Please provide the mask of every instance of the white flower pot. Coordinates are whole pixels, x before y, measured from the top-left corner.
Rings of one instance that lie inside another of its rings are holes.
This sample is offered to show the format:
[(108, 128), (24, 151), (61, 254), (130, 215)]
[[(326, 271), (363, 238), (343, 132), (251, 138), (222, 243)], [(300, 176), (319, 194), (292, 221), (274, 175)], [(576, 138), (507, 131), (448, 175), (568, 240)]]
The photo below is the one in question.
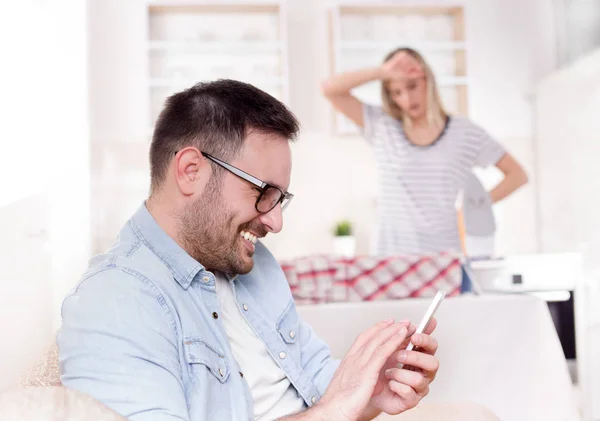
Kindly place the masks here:
[(355, 257), (356, 241), (354, 236), (335, 236), (333, 242), (334, 254), (338, 256), (345, 257)]

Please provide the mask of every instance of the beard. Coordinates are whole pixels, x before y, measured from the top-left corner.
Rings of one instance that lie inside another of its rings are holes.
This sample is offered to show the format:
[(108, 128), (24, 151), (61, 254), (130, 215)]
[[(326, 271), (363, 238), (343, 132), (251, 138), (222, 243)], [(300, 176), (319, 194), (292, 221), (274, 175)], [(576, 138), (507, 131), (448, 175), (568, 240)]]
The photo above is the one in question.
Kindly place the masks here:
[[(211, 177), (204, 193), (198, 200), (186, 206), (182, 215), (179, 215), (179, 237), (184, 248), (189, 255), (204, 266), (208, 271), (218, 271), (229, 275), (245, 274), (251, 271), (254, 265), (252, 256), (248, 256), (248, 252), (245, 247), (241, 247), (240, 241), (246, 241), (241, 238), (240, 231), (257, 224), (247, 223), (235, 228), (233, 222), (236, 216), (228, 207), (223, 199), (221, 192), (221, 180)], [(261, 226), (256, 233), (263, 233), (265, 228)]]

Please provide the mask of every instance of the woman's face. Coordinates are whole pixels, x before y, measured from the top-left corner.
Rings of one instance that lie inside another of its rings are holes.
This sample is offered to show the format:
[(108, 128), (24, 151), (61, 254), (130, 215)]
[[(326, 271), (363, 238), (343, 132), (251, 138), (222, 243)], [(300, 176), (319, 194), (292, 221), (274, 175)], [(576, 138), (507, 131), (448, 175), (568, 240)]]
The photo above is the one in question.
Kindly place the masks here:
[(391, 80), (388, 84), (388, 90), (391, 98), (394, 102), (402, 111), (406, 115), (413, 120), (422, 118), (425, 115), (427, 106), (427, 82), (425, 76), (421, 76), (417, 78)]

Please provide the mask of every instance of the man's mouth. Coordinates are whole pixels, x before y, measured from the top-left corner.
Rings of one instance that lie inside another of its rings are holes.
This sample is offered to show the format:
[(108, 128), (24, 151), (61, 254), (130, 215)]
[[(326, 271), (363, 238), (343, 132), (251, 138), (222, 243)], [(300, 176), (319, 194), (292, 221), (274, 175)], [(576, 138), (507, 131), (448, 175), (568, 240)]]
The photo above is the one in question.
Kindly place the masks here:
[(254, 234), (251, 233), (247, 231), (241, 231), (240, 234), (240, 236), (244, 238), (246, 240), (252, 243), (252, 244), (256, 244), (258, 237)]

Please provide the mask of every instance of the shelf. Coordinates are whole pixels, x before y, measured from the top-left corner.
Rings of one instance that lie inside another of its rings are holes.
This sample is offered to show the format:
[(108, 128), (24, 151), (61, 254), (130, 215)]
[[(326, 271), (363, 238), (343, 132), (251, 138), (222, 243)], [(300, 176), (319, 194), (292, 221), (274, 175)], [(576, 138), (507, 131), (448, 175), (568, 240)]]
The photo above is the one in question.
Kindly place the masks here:
[(467, 77), (455, 76), (443, 76), (439, 77), (436, 77), (436, 82), (437, 80), (438, 87), (447, 87), (460, 86), (464, 86), (468, 84), (468, 79)]
[(148, 4), (149, 8), (152, 13), (170, 13), (174, 12), (183, 13), (278, 13), (281, 8), (281, 1), (270, 1), (256, 2), (252, 0), (152, 0), (148, 0)]
[[(353, 1), (341, 0), (330, 8), (329, 33), (330, 66), (332, 73), (348, 72), (363, 67), (380, 65), (385, 54), (400, 47), (411, 48), (421, 53), (431, 68), (437, 83), (442, 101), (450, 113), (458, 115), (468, 115), (467, 89), (469, 80), (466, 65), (467, 46), (464, 30), (464, 11), (462, 6), (411, 6), (386, 2), (378, 4), (372, 2), (360, 4)], [(338, 112), (333, 109), (333, 126), (337, 134), (358, 134), (356, 127)], [(363, 101), (370, 103), (381, 102), (375, 95), (380, 96), (380, 86), (364, 90), (362, 97), (356, 89), (355, 95)], [(397, 37), (388, 35), (397, 33)]]
[[(435, 78), (438, 86), (438, 88), (447, 87), (455, 87), (464, 86), (468, 85), (468, 77), (460, 76), (437, 76), (436, 74)], [(381, 96), (380, 95), (380, 89), (379, 85), (375, 85), (373, 81), (371, 85), (363, 85), (360, 87), (353, 89), (353, 92), (361, 91), (364, 92), (377, 92), (377, 97)], [(343, 68), (339, 71), (345, 71)]]
[(387, 42), (382, 42), (374, 41), (364, 42), (342, 41), (339, 47), (344, 50), (392, 51), (400, 46), (412, 48), (419, 51), (461, 51), (466, 50), (466, 43), (461, 41), (449, 41), (445, 42), (425, 41), (412, 41), (408, 40), (404, 41), (401, 40), (393, 43)]
[(433, 6), (425, 5), (421, 6), (413, 5), (414, 6), (399, 4), (386, 4), (382, 2), (379, 4), (358, 4), (354, 1), (346, 2), (341, 1), (336, 3), (340, 13), (346, 15), (381, 15), (385, 16), (392, 15), (416, 15), (427, 16), (446, 15), (455, 16), (463, 13), (462, 7), (458, 6)]
[(289, 93), (286, 22), (287, 24), (285, 1), (271, 0), (260, 1), (248, 0), (149, 0), (146, 5), (149, 17), (148, 35), (145, 46), (149, 64), (149, 79), (146, 86), (149, 93), (149, 104), (150, 122), (154, 125), (167, 97), (179, 91), (190, 88), (198, 83), (224, 79), (233, 79), (252, 84), (282, 101), (287, 102)]
[[(188, 88), (202, 81), (202, 79), (187, 79), (165, 78), (151, 78), (149, 84), (150, 88), (169, 88), (173, 89)], [(284, 82), (282, 78), (278, 77), (274, 77), (266, 79), (245, 79), (247, 80), (237, 79), (258, 87), (279, 87), (284, 86)]]
[(283, 42), (273, 41), (259, 41), (250, 40), (246, 41), (148, 41), (148, 51), (169, 51), (202, 52), (216, 52), (221, 53), (226, 52), (230, 53), (233, 51), (242, 54), (254, 54), (260, 52), (269, 52), (280, 53), (284, 48)]

